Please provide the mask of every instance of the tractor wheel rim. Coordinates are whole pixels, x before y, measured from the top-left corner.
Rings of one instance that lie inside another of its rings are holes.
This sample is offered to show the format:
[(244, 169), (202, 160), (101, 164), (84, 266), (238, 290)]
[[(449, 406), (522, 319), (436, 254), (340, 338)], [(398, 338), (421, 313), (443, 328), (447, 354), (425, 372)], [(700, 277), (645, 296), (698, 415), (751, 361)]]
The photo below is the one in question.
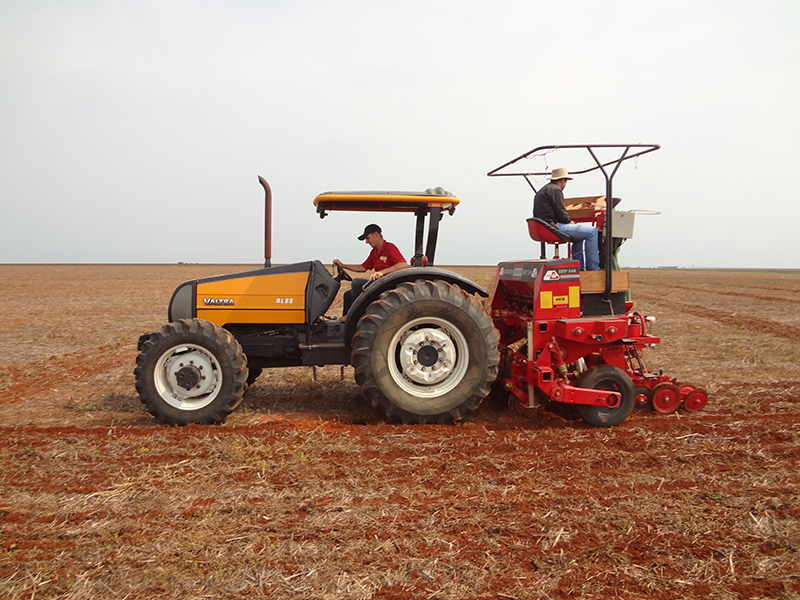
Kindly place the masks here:
[(163, 353), (156, 363), (154, 380), (158, 393), (169, 405), (184, 411), (198, 410), (210, 404), (219, 394), (222, 375), (216, 357), (205, 348), (192, 344), (184, 344), (171, 348)]
[(394, 382), (403, 390), (417, 397), (437, 397), (447, 393), (459, 384), (467, 370), (469, 362), (469, 351), (466, 340), (458, 328), (448, 321), (434, 317), (423, 317), (408, 322), (394, 335), (390, 343), (389, 370)]

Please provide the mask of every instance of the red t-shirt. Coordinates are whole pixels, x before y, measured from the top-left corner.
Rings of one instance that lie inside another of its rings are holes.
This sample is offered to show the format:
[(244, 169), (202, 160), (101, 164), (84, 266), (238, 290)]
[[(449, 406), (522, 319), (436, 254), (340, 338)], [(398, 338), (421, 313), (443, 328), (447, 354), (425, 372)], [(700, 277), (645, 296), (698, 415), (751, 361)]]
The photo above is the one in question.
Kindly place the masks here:
[(368, 257), (361, 265), (367, 270), (372, 269), (376, 271), (381, 271), (400, 262), (406, 263), (405, 259), (397, 247), (391, 242), (385, 241), (379, 252), (373, 247)]

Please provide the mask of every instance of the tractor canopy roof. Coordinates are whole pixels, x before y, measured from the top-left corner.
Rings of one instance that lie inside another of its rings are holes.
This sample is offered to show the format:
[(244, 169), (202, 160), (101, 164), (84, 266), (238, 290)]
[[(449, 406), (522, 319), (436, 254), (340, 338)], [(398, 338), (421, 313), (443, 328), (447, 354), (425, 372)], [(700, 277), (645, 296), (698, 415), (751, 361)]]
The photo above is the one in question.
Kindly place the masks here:
[[(423, 192), (377, 191), (325, 192), (314, 198), (314, 204), (321, 218), (325, 217), (329, 211), (399, 212), (413, 213), (416, 218), (415, 241), (415, 253), (412, 259), (412, 266), (428, 265), (433, 267), (438, 236), (439, 222), (445, 213), (453, 214), (460, 200), (449, 192), (440, 187), (428, 189)], [(423, 246), (426, 218), (429, 214), (427, 243)]]
[(397, 212), (410, 212), (419, 215), (425, 215), (437, 208), (440, 213), (447, 212), (452, 215), (460, 200), (449, 192), (438, 186), (421, 192), (391, 191), (335, 191), (319, 194), (314, 200), (314, 204), (318, 213), (324, 218), (329, 211)]

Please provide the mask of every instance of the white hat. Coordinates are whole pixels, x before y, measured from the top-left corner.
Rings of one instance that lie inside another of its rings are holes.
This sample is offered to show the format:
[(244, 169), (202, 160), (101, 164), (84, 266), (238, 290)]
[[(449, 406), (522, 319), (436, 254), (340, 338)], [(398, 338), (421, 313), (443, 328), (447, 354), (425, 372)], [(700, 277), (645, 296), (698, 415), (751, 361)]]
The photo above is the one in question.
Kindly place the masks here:
[(551, 181), (554, 181), (562, 179), (572, 180), (573, 178), (569, 176), (569, 174), (566, 168), (560, 167), (562, 168), (557, 168), (553, 169), (550, 178)]

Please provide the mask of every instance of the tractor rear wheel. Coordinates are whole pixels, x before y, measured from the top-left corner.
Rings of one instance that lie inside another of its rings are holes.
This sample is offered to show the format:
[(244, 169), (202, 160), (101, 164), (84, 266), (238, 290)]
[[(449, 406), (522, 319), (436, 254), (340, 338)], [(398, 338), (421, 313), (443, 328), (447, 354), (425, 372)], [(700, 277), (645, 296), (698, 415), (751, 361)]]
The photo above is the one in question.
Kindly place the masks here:
[(492, 382), (497, 378), (499, 359), (498, 334), (491, 321), (478, 302), (457, 286), (441, 281), (420, 280), (401, 284), (385, 292), (371, 304), (359, 322), (352, 344), (352, 362), (362, 394), (391, 420), (406, 423), (446, 423), (462, 419), (488, 395)]
[(245, 389), (248, 375), (247, 362), (240, 345), (228, 331), (207, 321), (192, 319), (169, 323), (145, 341), (137, 358), (135, 372), (136, 388), (141, 400), (152, 414), (161, 420), (176, 425), (221, 423), (239, 404)]
[(598, 389), (618, 392), (622, 395), (619, 405), (615, 408), (586, 405), (575, 405), (583, 420), (594, 426), (601, 427), (609, 427), (617, 425), (626, 419), (634, 407), (636, 396), (633, 383), (625, 371), (616, 367), (608, 365), (601, 365), (586, 371), (576, 384), (576, 387), (591, 389)]

